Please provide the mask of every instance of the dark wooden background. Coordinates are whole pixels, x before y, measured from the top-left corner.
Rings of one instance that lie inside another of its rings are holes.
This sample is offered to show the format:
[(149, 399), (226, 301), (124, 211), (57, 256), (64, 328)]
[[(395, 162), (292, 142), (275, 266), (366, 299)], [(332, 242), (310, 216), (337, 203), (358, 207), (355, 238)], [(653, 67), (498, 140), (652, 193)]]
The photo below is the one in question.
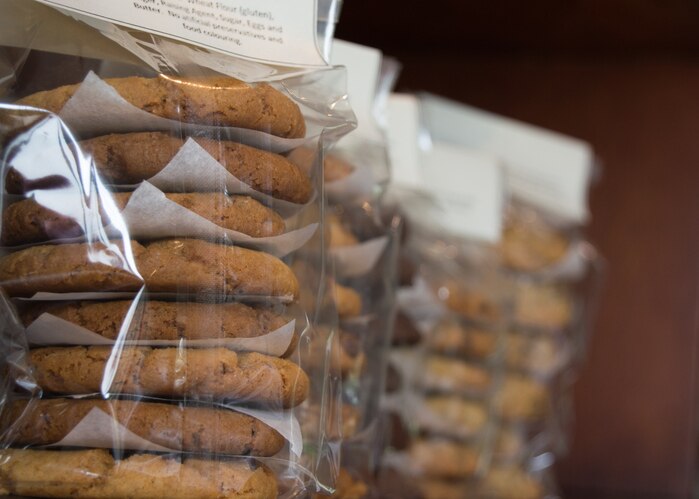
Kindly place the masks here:
[(606, 284), (587, 360), (575, 390), (576, 417), (571, 454), (558, 466), (558, 475), (565, 497), (685, 498), (691, 495), (695, 474), (697, 384), (696, 363), (699, 306), (699, 0), (551, 0), (466, 2), (462, 0), (424, 2), (345, 0), (336, 37), (382, 49), (404, 65), (397, 90), (432, 92), (592, 142), (604, 169), (591, 194), (592, 221), (589, 236), (609, 262)]

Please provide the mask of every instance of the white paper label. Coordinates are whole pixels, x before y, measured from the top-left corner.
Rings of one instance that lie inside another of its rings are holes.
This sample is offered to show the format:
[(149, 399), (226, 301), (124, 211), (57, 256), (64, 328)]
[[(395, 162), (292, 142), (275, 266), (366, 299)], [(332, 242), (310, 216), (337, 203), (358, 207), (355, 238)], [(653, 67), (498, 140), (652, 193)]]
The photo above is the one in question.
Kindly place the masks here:
[(414, 96), (405, 94), (391, 94), (388, 101), (388, 126), (387, 130), (390, 162), (392, 170), (392, 176), (396, 183), (417, 188), (421, 187), (421, 179), (418, 142), (419, 134), (419, 109), (417, 100)]
[(97, 19), (168, 37), (224, 53), (266, 63), (300, 67), (320, 67), (327, 66), (317, 45), (317, 9), (316, 0), (286, 0), (282, 2), (270, 0), (149, 0), (107, 1), (81, 0), (37, 0), (49, 6), (66, 9), (77, 18)]
[(492, 157), (474, 152), (465, 148), (434, 142), (431, 149), (422, 154), (422, 179), (423, 188), (434, 196), (434, 200), (438, 209), (437, 217), (434, 221), (449, 232), (466, 237), (496, 243), (500, 240), (502, 225), (503, 182), (502, 171), (497, 161)]
[(373, 111), (382, 57), (380, 50), (340, 40), (335, 40), (332, 47), (331, 64), (345, 66), (347, 70), (347, 84), (349, 99), (358, 121), (358, 129), (347, 138), (358, 135), (373, 137), (380, 133), (376, 124)]
[(493, 154), (501, 159), (507, 172), (508, 187), (514, 196), (573, 222), (581, 223), (586, 221), (589, 215), (586, 196), (592, 171), (593, 155), (590, 145), (582, 141), (434, 96), (424, 96), (420, 102), (426, 125), (433, 139), (460, 145)]

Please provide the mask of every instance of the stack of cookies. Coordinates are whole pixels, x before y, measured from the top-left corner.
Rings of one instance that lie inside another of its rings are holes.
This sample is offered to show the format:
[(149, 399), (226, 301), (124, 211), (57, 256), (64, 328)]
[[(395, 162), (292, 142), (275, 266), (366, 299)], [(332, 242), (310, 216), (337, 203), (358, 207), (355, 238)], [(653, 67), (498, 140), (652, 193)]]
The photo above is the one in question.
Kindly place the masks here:
[[(301, 292), (296, 275), (280, 257), (258, 250), (257, 240), (279, 237), (288, 231), (283, 217), (275, 211), (276, 204), (301, 206), (313, 199), (310, 177), (283, 156), (226, 139), (241, 128), (284, 140), (304, 137), (304, 117), (295, 103), (268, 84), (250, 85), (225, 77), (184, 79), (160, 76), (153, 78), (132, 77), (104, 80), (126, 103), (170, 125), (157, 130), (124, 130), (119, 122), (100, 121), (100, 128), (119, 132), (75, 140), (55, 115), (19, 108), (5, 112), (37, 117), (6, 145), (2, 169), (6, 193), (2, 221), (2, 244), (7, 250), (0, 261), (0, 285), (17, 307), (18, 318), (28, 333), (43, 330), (42, 347), (29, 337), (28, 376), (18, 380), (23, 388), (35, 388), (30, 398), (15, 392), (2, 415), (4, 446), (0, 467), (0, 492), (18, 495), (52, 497), (142, 497), (146, 498), (277, 497), (278, 485), (273, 471), (257, 459), (288, 452), (292, 409), (303, 402), (309, 394), (309, 375), (292, 359), (297, 340), (292, 306)], [(198, 162), (186, 166), (187, 180), (168, 180), (165, 198), (219, 228), (206, 233), (161, 213), (140, 213), (157, 231), (133, 230), (122, 214), (139, 183), (163, 176), (185, 144), (195, 144), (206, 157), (247, 187), (248, 196), (230, 194), (230, 184), (198, 180)], [(36, 93), (17, 102), (56, 113), (69, 106), (79, 84)], [(273, 427), (281, 413), (284, 424)], [(285, 341), (268, 339), (274, 333)]]

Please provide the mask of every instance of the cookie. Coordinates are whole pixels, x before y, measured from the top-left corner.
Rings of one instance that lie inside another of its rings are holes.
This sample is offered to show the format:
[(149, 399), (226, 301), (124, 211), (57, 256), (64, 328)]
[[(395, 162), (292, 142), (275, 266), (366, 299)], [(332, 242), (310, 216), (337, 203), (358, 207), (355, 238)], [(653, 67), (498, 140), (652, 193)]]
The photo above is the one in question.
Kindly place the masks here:
[(497, 333), (470, 327), (466, 327), (457, 321), (449, 320), (444, 320), (437, 324), (427, 336), (427, 345), (429, 350), (436, 353), (466, 357), (477, 359), (484, 359), (496, 352), (498, 344)]
[[(292, 299), (298, 297), (299, 285), (294, 273), (278, 258), (265, 253), (232, 246), (221, 245), (195, 239), (167, 239), (150, 243), (145, 247), (135, 242), (131, 244), (138, 271), (145, 280), (145, 285), (153, 292), (202, 294), (224, 296), (238, 295), (273, 297)], [(101, 243), (69, 244), (33, 246), (8, 255), (0, 259), (0, 284), (10, 296), (30, 296), (39, 291), (60, 293), (102, 291), (135, 291), (141, 288), (144, 281), (132, 271), (127, 270), (124, 255), (115, 249), (108, 248)]]
[[(112, 87), (128, 102), (138, 108), (160, 117), (187, 123), (215, 126), (226, 126), (252, 129), (287, 138), (297, 138), (305, 136), (305, 122), (298, 106), (282, 93), (265, 83), (250, 85), (234, 78), (221, 76), (188, 78), (161, 75), (154, 78), (132, 77), (104, 79), (106, 83)], [(81, 84), (72, 84), (30, 95), (19, 100), (17, 104), (38, 107), (58, 114)]]
[[(346, 161), (334, 154), (325, 154), (323, 165), (324, 182), (329, 183), (337, 181), (349, 176), (356, 168)], [(307, 147), (300, 147), (295, 149), (287, 156), (290, 161), (297, 165), (310, 175), (317, 154), (315, 149)]]
[(506, 377), (501, 387), (495, 394), (496, 401), (495, 406), (502, 418), (509, 422), (515, 422), (520, 421), (533, 423), (543, 420), (549, 411), (549, 394), (546, 385), (526, 376), (511, 374)]
[(3, 449), (0, 453), (0, 494), (42, 497), (69, 497), (115, 499), (128, 497), (132, 499), (194, 499), (247, 498), (272, 499), (278, 496), (276, 477), (268, 468), (247, 460), (208, 460), (192, 457), (145, 454), (136, 454), (120, 459), (114, 459), (111, 453), (102, 449), (66, 451), (41, 450)]
[(573, 305), (570, 295), (561, 287), (551, 284), (521, 283), (516, 287), (515, 296), (515, 308), (514, 312), (515, 320), (518, 326), (550, 330), (556, 330), (564, 328), (570, 325), (573, 319)]
[(451, 478), (464, 478), (474, 474), (477, 466), (478, 454), (472, 447), (451, 441), (438, 439), (418, 439), (410, 447), (409, 454), (411, 466), (419, 473), (426, 477)]
[(330, 496), (318, 493), (313, 496), (313, 499), (361, 499), (367, 497), (369, 490), (367, 484), (359, 478), (355, 478), (345, 467), (340, 468), (335, 487), (335, 492)]
[(200, 349), (172, 348), (126, 347), (115, 349), (109, 347), (93, 346), (89, 347), (50, 347), (31, 350), (28, 356), (38, 384), (45, 392), (60, 394), (85, 394), (103, 391), (102, 383), (108, 384), (110, 393), (182, 398), (224, 399), (239, 402), (248, 402), (265, 407), (286, 408), (300, 404), (308, 395), (309, 379), (299, 366), (290, 361), (257, 353), (239, 353), (221, 348)]
[[(161, 132), (136, 132), (134, 133), (106, 135), (79, 142), (80, 148), (93, 158), (97, 172), (106, 184), (133, 185), (149, 179), (164, 169), (185, 143), (184, 139)], [(296, 203), (307, 203), (311, 198), (313, 190), (309, 177), (295, 165), (282, 156), (231, 141), (199, 138), (192, 138), (231, 174), (257, 191), (279, 199)], [(6, 189), (11, 193), (24, 193), (37, 188), (46, 188), (47, 179), (26, 179), (19, 170), (11, 168), (6, 178)]]
[(477, 497), (507, 499), (538, 499), (545, 496), (544, 488), (541, 482), (535, 478), (525, 470), (517, 466), (493, 466), (487, 472), (483, 478), (478, 483), (477, 489), (475, 493)]
[[(31, 296), (38, 291), (60, 293), (90, 291), (137, 291), (143, 284), (143, 280), (131, 267), (119, 242), (107, 246), (101, 242), (92, 243), (35, 246), (6, 255), (0, 259), (0, 284), (9, 296)], [(138, 258), (145, 252), (145, 248), (138, 243), (132, 242), (131, 247), (134, 256)]]
[(312, 402), (303, 405), (295, 409), (295, 412), (301, 425), (302, 434), (309, 440), (314, 440), (319, 437), (321, 433), (327, 438), (333, 440), (338, 440), (343, 438), (348, 439), (355, 435), (359, 429), (361, 415), (358, 408), (347, 403), (337, 404), (330, 404), (321, 406), (317, 403)]
[(324, 333), (328, 335), (316, 338), (311, 341), (307, 359), (306, 367), (315, 370), (322, 370), (329, 369), (331, 373), (345, 377), (352, 376), (357, 377), (362, 371), (366, 357), (362, 351), (361, 340), (354, 334), (343, 330), (335, 331), (332, 337), (327, 329)]
[(326, 216), (326, 221), (329, 228), (329, 248), (337, 248), (351, 246), (359, 244), (358, 238), (343, 224), (338, 216), (334, 214), (330, 214)]
[[(54, 444), (64, 439), (91, 410), (99, 410), (111, 416), (115, 424), (120, 424), (136, 435), (152, 443), (177, 451), (253, 456), (273, 456), (284, 446), (284, 438), (275, 430), (253, 417), (230, 410), (205, 407), (189, 407), (180, 405), (126, 400), (45, 399), (43, 400), (18, 401), (11, 404), (3, 414), (3, 426), (11, 432), (13, 445), (47, 445)], [(118, 448), (122, 443), (117, 439), (114, 443)]]
[(351, 318), (360, 315), (362, 308), (362, 300), (360, 294), (353, 289), (334, 282), (333, 285), (333, 291), (335, 304), (338, 314), (341, 319)]
[(148, 244), (144, 252), (136, 256), (139, 272), (143, 275), (148, 289), (153, 292), (206, 294), (228, 296), (272, 297), (290, 300), (299, 298), (299, 283), (291, 269), (279, 259), (269, 254), (233, 246), (220, 245), (196, 239), (166, 239)]
[(527, 335), (519, 333), (509, 333), (506, 338), (505, 357), (507, 365), (510, 369), (523, 371), (542, 376), (550, 375), (555, 372), (558, 368), (566, 363), (567, 359), (564, 352), (554, 338), (550, 335)]
[(50, 302), (26, 304), (20, 311), (21, 320), (26, 327), (44, 313), (48, 313), (89, 330), (111, 340), (117, 339), (129, 311), (133, 305), (134, 315), (129, 330), (127, 339), (142, 340), (199, 340), (208, 339), (251, 338), (261, 336), (275, 330), (289, 322), (290, 318), (284, 315), (282, 306), (277, 308), (262, 306), (251, 307), (240, 303), (207, 303), (183, 302), (146, 301), (136, 306), (129, 300), (112, 301)]
[(425, 429), (441, 434), (458, 438), (463, 438), (471, 436), (484, 428), (488, 419), (487, 411), (482, 404), (464, 399), (458, 396), (448, 395), (440, 395), (438, 396), (430, 396), (425, 399), (424, 404), (437, 418), (428, 425), (425, 425)]
[(501, 252), (504, 264), (514, 270), (526, 272), (534, 272), (556, 264), (564, 258), (570, 246), (569, 240), (561, 233), (535, 216), (518, 216), (514, 213), (510, 213), (504, 227), (501, 248)]
[(482, 322), (491, 323), (499, 320), (502, 316), (502, 312), (496, 300), (481, 291), (466, 288), (457, 281), (448, 281), (441, 284), (437, 292), (438, 296), (444, 300), (447, 307), (451, 310), (468, 319)]
[(472, 394), (485, 392), (491, 385), (492, 380), (489, 372), (485, 369), (468, 362), (458, 359), (434, 355), (429, 355), (424, 361), (424, 372), (421, 377), (421, 383), (423, 388), (431, 392)]
[[(282, 234), (285, 229), (284, 220), (275, 212), (248, 196), (229, 196), (219, 193), (166, 193), (167, 198), (221, 227), (246, 234), (252, 237), (267, 237)], [(9, 246), (49, 241), (47, 240), (77, 237), (84, 235), (83, 228), (73, 216), (57, 212), (40, 204), (33, 197), (9, 205), (3, 212), (1, 243)], [(119, 210), (123, 210), (131, 197), (131, 193), (114, 193), (113, 198)], [(102, 221), (105, 226), (110, 224), (110, 217), (103, 213)]]

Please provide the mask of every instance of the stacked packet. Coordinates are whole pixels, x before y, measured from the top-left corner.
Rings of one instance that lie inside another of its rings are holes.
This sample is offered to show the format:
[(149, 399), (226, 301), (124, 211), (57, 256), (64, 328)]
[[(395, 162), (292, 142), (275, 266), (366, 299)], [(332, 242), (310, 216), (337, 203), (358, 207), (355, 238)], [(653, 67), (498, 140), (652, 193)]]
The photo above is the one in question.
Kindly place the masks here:
[[(472, 332), (462, 324), (440, 323), (429, 333), (431, 341), (450, 345), (460, 350), (466, 348), (484, 359), (500, 350), (503, 368), (501, 382), (493, 393), (494, 437), (490, 464), (481, 477), (451, 492), (454, 496), (475, 495), (481, 497), (547, 497), (557, 494), (551, 466), (566, 449), (570, 409), (570, 390), (585, 349), (586, 335), (599, 284), (600, 259), (592, 246), (583, 238), (581, 230), (588, 217), (586, 198), (593, 156), (587, 144), (425, 94), (420, 98), (422, 122), (433, 143), (447, 144), (490, 154), (502, 163), (506, 173), (508, 202), (504, 213), (502, 234), (492, 254), (497, 261), (505, 280), (510, 307), (500, 336)], [(470, 304), (446, 292), (441, 297), (449, 308)], [(443, 489), (429, 495), (446, 498), (447, 489)]]
[[(0, 491), (16, 495), (54, 497), (273, 497), (296, 494), (315, 488), (324, 443), (302, 434), (295, 412), (299, 405), (328, 389), (325, 378), (309, 373), (308, 345), (311, 337), (323, 342), (323, 335), (312, 333), (314, 321), (300, 303), (301, 291), (319, 290), (318, 283), (298, 276), (290, 269), (299, 249), (311, 246), (313, 234), (323, 230), (315, 208), (324, 196), (317, 172), (305, 172), (282, 154), (301, 146), (323, 148), (322, 130), (328, 126), (338, 136), (351, 127), (351, 115), (331, 97), (314, 94), (319, 101), (327, 97), (338, 111), (321, 118), (296, 103), (289, 90), (300, 91), (307, 83), (303, 77), (278, 84), (248, 84), (228, 76), (204, 76), (196, 67), (191, 76), (161, 74), (102, 78), (91, 72), (76, 76), (74, 84), (43, 90), (2, 106), (3, 164), (2, 257), (0, 261), (0, 286), (11, 301), (4, 302), (5, 339), (19, 356), (3, 358), (13, 383), (3, 395)], [(141, 75), (149, 70), (89, 61), (94, 70)], [(319, 403), (333, 405), (327, 394)], [(304, 447), (320, 451), (310, 457)], [(322, 253), (315, 262), (324, 267)]]
[[(348, 68), (348, 97), (358, 117), (358, 129), (337, 143), (323, 158), (324, 183), (329, 202), (326, 213), (326, 240), (335, 278), (333, 285), (339, 324), (331, 354), (330, 373), (342, 378), (342, 399), (336, 411), (340, 416), (337, 427), (329, 432), (341, 446), (341, 467), (338, 472), (338, 485), (331, 497), (365, 497), (371, 495), (378, 451), (379, 429), (377, 417), (379, 397), (382, 391), (386, 359), (386, 347), (393, 318), (394, 278), (400, 221), (383, 222), (381, 197), (387, 176), (386, 150), (381, 131), (375, 123), (374, 106), (382, 90), (387, 93), (395, 73), (390, 69), (379, 75), (383, 66), (380, 51), (337, 40), (333, 43), (332, 63)], [(290, 157), (303, 166), (315, 159), (308, 150), (297, 150)]]
[[(391, 96), (390, 108), (394, 181), (391, 192), (397, 208), (405, 217), (407, 226), (402, 265), (406, 270), (398, 295), (398, 313), (391, 355), (393, 382), (388, 384), (384, 405), (392, 437), (383, 460), (382, 491), (384, 497), (461, 497), (467, 484), (477, 479), (489, 466), (499, 406), (495, 402), (502, 379), (502, 338), (511, 306), (511, 298), (506, 279), (495, 256), (501, 221), (503, 177), (500, 165), (490, 157), (443, 145), (431, 144), (430, 150), (418, 149), (419, 107), (415, 97), (404, 95)], [(485, 352), (484, 337), (494, 340), (491, 351)], [(469, 332), (454, 337), (447, 333), (455, 328)], [(446, 334), (433, 334), (441, 328)]]

